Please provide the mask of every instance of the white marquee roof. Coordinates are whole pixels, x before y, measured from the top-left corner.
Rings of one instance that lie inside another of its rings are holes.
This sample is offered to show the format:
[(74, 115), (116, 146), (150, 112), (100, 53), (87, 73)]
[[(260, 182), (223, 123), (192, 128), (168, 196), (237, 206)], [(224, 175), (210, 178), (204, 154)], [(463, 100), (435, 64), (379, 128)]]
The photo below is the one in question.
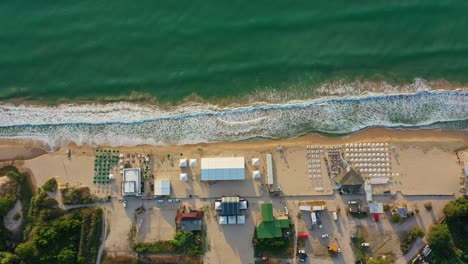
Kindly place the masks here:
[(227, 157), (223, 158), (201, 158), (201, 181), (222, 180), (245, 180), (245, 162), (243, 157)]
[(187, 167), (187, 159), (180, 159), (179, 164), (180, 167)]
[(180, 176), (180, 181), (182, 181), (187, 182), (188, 178), (187, 173), (181, 173)]
[(166, 196), (170, 195), (170, 180), (157, 180), (155, 181), (154, 194), (156, 196), (161, 196), (165, 195)]

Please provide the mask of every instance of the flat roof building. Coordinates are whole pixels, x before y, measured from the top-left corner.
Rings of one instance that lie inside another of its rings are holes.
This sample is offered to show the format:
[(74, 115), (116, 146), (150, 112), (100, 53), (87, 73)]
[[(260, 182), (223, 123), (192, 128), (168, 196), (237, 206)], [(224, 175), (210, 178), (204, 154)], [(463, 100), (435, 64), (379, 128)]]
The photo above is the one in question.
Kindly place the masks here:
[(122, 188), (122, 196), (141, 196), (141, 172), (139, 168), (130, 168), (126, 169), (123, 169), (123, 173)]
[(155, 181), (154, 192), (154, 196), (169, 196), (171, 192), (170, 187), (170, 180), (161, 180), (161, 179)]
[(245, 162), (244, 157), (226, 157), (222, 158), (201, 158), (201, 181), (213, 181), (236, 180), (245, 180)]

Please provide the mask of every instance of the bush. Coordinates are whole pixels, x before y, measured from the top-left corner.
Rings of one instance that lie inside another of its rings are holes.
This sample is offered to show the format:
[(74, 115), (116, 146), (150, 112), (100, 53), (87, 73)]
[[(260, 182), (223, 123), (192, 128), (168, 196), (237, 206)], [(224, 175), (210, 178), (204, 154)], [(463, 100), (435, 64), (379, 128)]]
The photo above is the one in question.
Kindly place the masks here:
[(394, 213), (391, 218), (391, 221), (394, 223), (400, 223), (402, 222), (402, 218), (398, 213)]
[(424, 236), (424, 232), (422, 230), (419, 226), (415, 226), (408, 235), (403, 241), (401, 241), (400, 247), (403, 254), (405, 254), (409, 251), (409, 247), (412, 242), (418, 237), (421, 238)]
[(65, 205), (82, 204), (87, 204), (95, 202), (96, 198), (94, 195), (92, 195), (88, 187), (80, 187), (78, 188), (69, 188), (64, 190), (62, 194), (63, 202)]
[(383, 209), (385, 212), (391, 211), (390, 210), (390, 205), (386, 204), (384, 204)]
[(42, 186), (43, 190), (44, 190), (48, 192), (56, 192), (57, 190), (58, 185), (56, 179), (54, 178), (52, 178), (50, 179), (44, 183), (43, 188)]
[(17, 221), (21, 218), (21, 213), (20, 212), (16, 212), (13, 218), (16, 222)]
[(427, 208), (425, 209), (429, 211), (432, 210), (432, 203), (430, 202), (426, 202), (424, 205), (424, 207)]
[(167, 254), (185, 254), (195, 256), (204, 254), (205, 246), (200, 232), (188, 232), (178, 231), (174, 236), (174, 240), (161, 241), (157, 241), (153, 243), (141, 242), (137, 243), (133, 246), (133, 250), (137, 253)]

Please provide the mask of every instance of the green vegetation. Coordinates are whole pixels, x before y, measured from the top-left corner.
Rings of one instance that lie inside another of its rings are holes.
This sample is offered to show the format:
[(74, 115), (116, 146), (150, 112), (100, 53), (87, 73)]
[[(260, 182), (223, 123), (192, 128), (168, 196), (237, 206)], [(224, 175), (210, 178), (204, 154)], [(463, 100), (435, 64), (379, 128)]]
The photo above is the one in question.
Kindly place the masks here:
[(394, 223), (400, 223), (402, 222), (402, 218), (398, 213), (394, 213), (391, 217), (391, 221)]
[[(30, 196), (29, 189), (27, 184), (25, 184), (26, 176), (19, 173), (15, 167), (9, 166), (0, 169), (0, 176), (5, 174), (8, 178), (8, 181), (3, 183), (0, 189), (0, 222), (3, 223), (3, 219), (9, 211), (13, 208), (15, 204), (18, 199), (22, 201), (24, 208), (28, 208), (27, 207), (29, 203), (28, 200)], [(0, 225), (0, 251), (12, 251), (18, 239), (8, 230), (1, 224)], [(5, 254), (5, 258), (10, 258), (6, 252)], [(0, 259), (3, 261), (3, 258)]]
[(432, 263), (468, 263), (468, 242), (465, 237), (468, 237), (468, 211), (468, 200), (464, 198), (460, 198), (450, 202), (444, 207), (443, 211), (446, 216), (445, 222), (447, 223), (438, 225), (432, 227), (428, 235), (428, 241), (433, 251), (431, 255), (432, 259)]
[(100, 238), (102, 230), (102, 209), (98, 208), (85, 208), (66, 212), (58, 208), (57, 201), (47, 196), (46, 192), (42, 191), (31, 200), (28, 217), (29, 223), (24, 232), (24, 237), (25, 241), (16, 247), (15, 252), (19, 259), (24, 263), (95, 263), (100, 242)]
[[(268, 238), (258, 239), (256, 230), (252, 242), (254, 248), (254, 256), (257, 257), (267, 256), (269, 257), (288, 258), (293, 257), (295, 253), (294, 250), (294, 241), (295, 237), (293, 232), (294, 228), (290, 226), (290, 228), (283, 231), (283, 236), (278, 238)], [(285, 235), (286, 232), (289, 232), (289, 235)]]
[(45, 182), (42, 188), (44, 190), (48, 192), (56, 192), (57, 190), (58, 185), (56, 179), (54, 178), (52, 178)]
[(136, 243), (133, 247), (134, 251), (138, 253), (166, 254), (184, 254), (194, 256), (203, 255), (205, 251), (205, 241), (204, 230), (200, 231), (195, 231), (191, 232), (177, 231), (174, 236), (173, 240), (157, 241), (153, 243), (141, 242)]
[(352, 241), (351, 245), (356, 258), (356, 260), (360, 260), (365, 263), (365, 261), (367, 257), (367, 253), (364, 247), (362, 247), (362, 243), (366, 242), (365, 241), (364, 237), (358, 236), (356, 238), (352, 239)]
[(90, 189), (87, 187), (77, 187), (75, 188), (70, 188), (63, 190), (62, 194), (63, 194), (62, 198), (65, 205), (81, 204), (87, 204), (95, 202), (96, 198), (95, 196), (91, 194)]
[(422, 229), (418, 226), (415, 226), (410, 232), (405, 239), (401, 241), (400, 247), (403, 254), (405, 254), (409, 251), (410, 247), (410, 245), (415, 239), (419, 237), (420, 238), (424, 237), (424, 233)]
[(15, 255), (11, 253), (7, 252), (0, 252), (0, 264), (13, 264), (20, 263), (20, 259)]
[(390, 211), (391, 208), (389, 204), (384, 204), (383, 206), (383, 210), (386, 212)]

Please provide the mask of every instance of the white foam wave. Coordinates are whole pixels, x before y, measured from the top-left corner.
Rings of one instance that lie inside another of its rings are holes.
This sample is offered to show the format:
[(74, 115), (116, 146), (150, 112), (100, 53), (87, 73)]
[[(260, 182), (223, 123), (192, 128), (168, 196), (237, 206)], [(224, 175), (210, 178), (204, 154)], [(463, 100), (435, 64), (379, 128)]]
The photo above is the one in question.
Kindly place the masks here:
[(100, 105), (62, 105), (55, 107), (23, 106), (4, 105), (0, 107), (0, 138), (32, 138), (44, 141), (53, 149), (62, 147), (71, 142), (90, 145), (129, 146), (143, 144), (159, 145), (200, 143), (204, 142), (233, 141), (257, 137), (276, 138), (294, 137), (300, 134), (310, 132), (339, 133), (351, 133), (367, 127), (381, 126), (386, 127), (406, 127), (411, 128), (425, 126), (440, 122), (468, 120), (468, 91), (434, 91), (409, 94), (385, 95), (374, 95), (354, 97), (323, 99), (285, 104), (267, 105), (221, 109), (211, 105), (201, 105), (166, 111), (155, 107), (137, 105), (128, 103)]

